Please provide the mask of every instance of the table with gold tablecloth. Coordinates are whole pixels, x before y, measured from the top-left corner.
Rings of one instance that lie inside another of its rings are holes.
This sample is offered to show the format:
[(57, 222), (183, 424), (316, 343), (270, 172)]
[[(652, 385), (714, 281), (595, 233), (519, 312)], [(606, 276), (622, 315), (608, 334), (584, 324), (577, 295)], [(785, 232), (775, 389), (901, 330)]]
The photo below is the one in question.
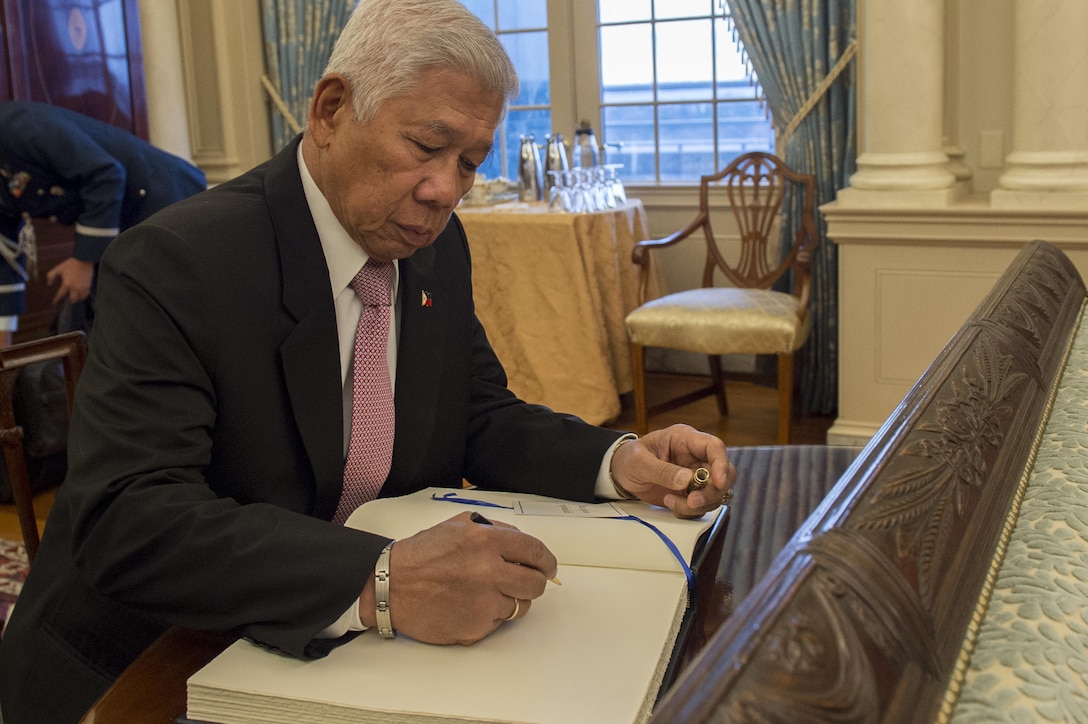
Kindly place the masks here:
[(472, 258), (476, 309), (496, 353), (508, 373), (510, 389), (522, 399), (576, 415), (596, 425), (608, 421), (620, 414), (619, 395), (632, 389), (631, 363), (624, 317), (638, 305), (638, 272), (631, 260), (632, 246), (649, 235), (643, 203), (632, 199), (622, 207), (599, 212), (576, 214), (549, 211), (545, 204), (459, 208), (457, 212), (467, 232)]

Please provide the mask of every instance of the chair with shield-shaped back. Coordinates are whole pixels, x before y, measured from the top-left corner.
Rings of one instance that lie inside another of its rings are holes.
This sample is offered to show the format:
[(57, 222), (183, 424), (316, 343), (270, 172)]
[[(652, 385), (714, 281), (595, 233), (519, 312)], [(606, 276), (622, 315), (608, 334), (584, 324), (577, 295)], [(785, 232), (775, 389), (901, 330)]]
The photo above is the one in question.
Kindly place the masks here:
[[(632, 259), (640, 268), (640, 305), (626, 317), (633, 367), (636, 432), (646, 434), (650, 417), (714, 394), (721, 415), (728, 414), (721, 355), (777, 355), (778, 419), (778, 442), (788, 444), (793, 413), (795, 355), (807, 338), (811, 324), (809, 308), (812, 256), (818, 241), (814, 212), (816, 187), (814, 176), (793, 172), (780, 158), (765, 152), (749, 152), (738, 157), (718, 173), (701, 177), (698, 214), (688, 226), (667, 236), (637, 243)], [(708, 355), (711, 384), (675, 398), (647, 405), (646, 348), (664, 348)], [(701, 230), (706, 249), (701, 286), (649, 300), (645, 298), (654, 255), (693, 236)], [(711, 223), (710, 191), (723, 188), (739, 227), (739, 250), (729, 254), (727, 240), (716, 238)], [(777, 238), (782, 214), (800, 214), (797, 232), (788, 247)], [(719, 272), (723, 286), (716, 285)]]

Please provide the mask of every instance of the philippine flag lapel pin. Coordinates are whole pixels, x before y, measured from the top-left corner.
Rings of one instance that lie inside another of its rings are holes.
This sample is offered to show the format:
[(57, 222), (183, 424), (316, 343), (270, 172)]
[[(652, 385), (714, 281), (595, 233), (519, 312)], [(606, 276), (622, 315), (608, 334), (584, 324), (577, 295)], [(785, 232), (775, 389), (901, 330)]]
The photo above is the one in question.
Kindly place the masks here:
[(433, 303), (431, 293), (425, 290), (421, 290), (421, 307), (431, 307)]

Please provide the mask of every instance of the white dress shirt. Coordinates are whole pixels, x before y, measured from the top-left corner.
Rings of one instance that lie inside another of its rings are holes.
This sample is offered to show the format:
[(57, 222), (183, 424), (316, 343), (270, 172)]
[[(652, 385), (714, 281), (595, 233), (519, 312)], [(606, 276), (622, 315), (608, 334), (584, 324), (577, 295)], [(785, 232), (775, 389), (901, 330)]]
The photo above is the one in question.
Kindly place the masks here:
[[(350, 437), (351, 425), (353, 382), (353, 356), (356, 330), (362, 311), (362, 304), (350, 283), (370, 257), (348, 234), (336, 218), (328, 202), (316, 185), (305, 163), (300, 143), (297, 153), (299, 169), (307, 203), (315, 224), (328, 268), (336, 315), (342, 375), (344, 430), (343, 451), (346, 459)], [(391, 383), (395, 392), (395, 378), (400, 307), (397, 293), (399, 286), (399, 263), (395, 262), (392, 295), (394, 302), (394, 322), (390, 327), (387, 355)], [(358, 599), (341, 617), (318, 635), (323, 638), (336, 638), (350, 631), (366, 630), (359, 616)], [(605, 453), (596, 479), (595, 494), (603, 499), (619, 499), (608, 473), (613, 452), (623, 438), (619, 439)]]

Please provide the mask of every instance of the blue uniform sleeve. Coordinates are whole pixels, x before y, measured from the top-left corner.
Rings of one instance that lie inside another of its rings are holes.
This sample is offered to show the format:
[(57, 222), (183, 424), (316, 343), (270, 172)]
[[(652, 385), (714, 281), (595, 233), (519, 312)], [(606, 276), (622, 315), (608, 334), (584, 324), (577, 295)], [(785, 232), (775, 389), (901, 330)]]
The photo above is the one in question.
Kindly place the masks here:
[[(21, 117), (7, 130), (21, 140), (20, 155), (51, 171), (79, 193), (83, 208), (75, 222), (74, 257), (84, 261), (99, 261), (104, 250), (120, 230), (126, 187), (126, 170), (123, 164), (81, 128), (61, 114), (38, 113)], [(26, 122), (49, 126), (19, 129), (19, 124)]]

